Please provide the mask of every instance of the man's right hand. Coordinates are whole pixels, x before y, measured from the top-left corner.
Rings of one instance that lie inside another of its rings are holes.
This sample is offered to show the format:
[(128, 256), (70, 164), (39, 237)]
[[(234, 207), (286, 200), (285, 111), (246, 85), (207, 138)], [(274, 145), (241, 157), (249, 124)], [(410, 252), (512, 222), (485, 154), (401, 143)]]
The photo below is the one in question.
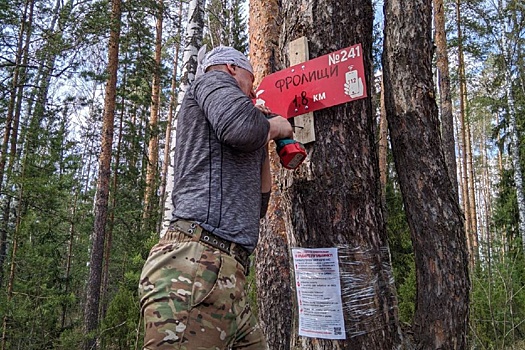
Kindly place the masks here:
[(293, 138), (293, 129), (289, 121), (285, 118), (278, 115), (268, 120), (270, 124), (270, 128), (268, 136), (268, 141), (278, 139), (289, 138)]

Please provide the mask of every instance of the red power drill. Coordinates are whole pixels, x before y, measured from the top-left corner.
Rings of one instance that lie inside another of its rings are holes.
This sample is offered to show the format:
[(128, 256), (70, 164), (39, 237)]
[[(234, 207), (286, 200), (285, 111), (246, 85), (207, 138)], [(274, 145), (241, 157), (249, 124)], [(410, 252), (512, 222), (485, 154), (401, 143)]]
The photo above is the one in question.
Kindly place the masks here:
[[(279, 156), (281, 165), (288, 169), (293, 170), (297, 168), (306, 158), (307, 154), (305, 148), (303, 144), (293, 139), (289, 138), (274, 140), (276, 144), (276, 151)], [(266, 117), (271, 118), (275, 116), (275, 114), (271, 114)]]
[(280, 163), (286, 168), (291, 170), (295, 169), (303, 162), (307, 155), (305, 148), (301, 143), (289, 138), (283, 139), (275, 140), (276, 146), (276, 150), (280, 158)]

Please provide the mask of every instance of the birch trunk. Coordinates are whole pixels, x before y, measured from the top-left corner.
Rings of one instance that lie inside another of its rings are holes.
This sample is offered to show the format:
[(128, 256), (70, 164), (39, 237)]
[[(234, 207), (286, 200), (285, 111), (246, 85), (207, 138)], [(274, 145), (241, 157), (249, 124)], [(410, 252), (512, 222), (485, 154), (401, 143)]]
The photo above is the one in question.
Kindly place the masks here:
[[(188, 9), (188, 21), (186, 29), (186, 43), (183, 55), (181, 80), (179, 86), (178, 103), (175, 115), (176, 119), (181, 103), (184, 98), (186, 92), (195, 78), (195, 74), (197, 66), (197, 55), (198, 51), (202, 45), (204, 22), (204, 14), (205, 0), (191, 0)], [(170, 142), (170, 156), (166, 181), (166, 189), (164, 210), (162, 214), (161, 237), (165, 234), (170, 223), (173, 210), (172, 196), (174, 172), (173, 163), (176, 140), (176, 132), (172, 132)]]
[[(179, 53), (181, 45), (182, 29), (181, 20), (182, 22), (182, 13), (184, 1), (180, 0), (179, 2), (178, 25), (177, 35), (178, 41), (175, 45), (175, 52), (173, 62), (173, 68), (171, 86), (170, 99), (165, 136), (164, 156), (161, 174), (161, 178), (159, 202), (159, 212), (163, 214), (166, 201), (166, 189), (168, 170), (168, 166), (170, 163), (170, 154), (171, 136), (173, 129), (173, 120), (174, 112), (177, 107), (177, 94), (176, 90)], [(160, 234), (161, 226), (163, 219), (161, 216), (157, 223), (157, 233)]]

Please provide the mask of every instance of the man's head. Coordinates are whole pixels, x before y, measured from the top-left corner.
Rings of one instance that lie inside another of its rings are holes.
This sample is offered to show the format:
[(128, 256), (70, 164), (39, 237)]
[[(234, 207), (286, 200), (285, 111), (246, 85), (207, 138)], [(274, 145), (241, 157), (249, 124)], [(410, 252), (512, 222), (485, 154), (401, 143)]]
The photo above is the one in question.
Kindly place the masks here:
[(204, 55), (206, 48), (204, 45), (199, 51), (197, 60), (198, 60), (197, 74), (195, 75), (198, 77), (209, 70), (221, 70), (226, 72), (233, 76), (236, 80), (239, 86), (244, 93), (251, 98), (255, 97), (253, 89), (253, 82), (254, 80), (253, 69), (247, 57), (237, 50), (231, 47), (223, 46), (216, 47)]

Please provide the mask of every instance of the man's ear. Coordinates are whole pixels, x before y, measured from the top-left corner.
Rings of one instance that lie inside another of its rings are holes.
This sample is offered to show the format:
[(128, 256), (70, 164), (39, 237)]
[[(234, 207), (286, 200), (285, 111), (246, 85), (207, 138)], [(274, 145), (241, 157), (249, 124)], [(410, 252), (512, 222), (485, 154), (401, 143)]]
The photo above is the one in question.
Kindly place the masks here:
[(237, 75), (236, 74), (236, 66), (232, 64), (226, 64), (226, 68), (229, 73), (233, 76)]

